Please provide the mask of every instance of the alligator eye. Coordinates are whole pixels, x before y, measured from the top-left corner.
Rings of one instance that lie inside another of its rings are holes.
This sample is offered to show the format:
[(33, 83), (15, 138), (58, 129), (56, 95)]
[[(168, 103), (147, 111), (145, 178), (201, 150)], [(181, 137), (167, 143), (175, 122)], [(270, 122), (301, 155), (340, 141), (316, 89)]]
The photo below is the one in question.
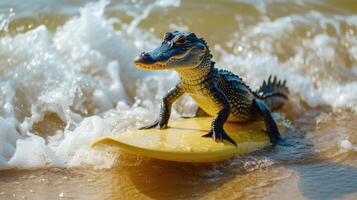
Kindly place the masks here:
[(166, 33), (165, 33), (163, 38), (165, 41), (169, 40), (172, 35), (172, 33), (168, 32)]
[(181, 37), (177, 39), (175, 43), (178, 44), (184, 44), (186, 41), (186, 37)]

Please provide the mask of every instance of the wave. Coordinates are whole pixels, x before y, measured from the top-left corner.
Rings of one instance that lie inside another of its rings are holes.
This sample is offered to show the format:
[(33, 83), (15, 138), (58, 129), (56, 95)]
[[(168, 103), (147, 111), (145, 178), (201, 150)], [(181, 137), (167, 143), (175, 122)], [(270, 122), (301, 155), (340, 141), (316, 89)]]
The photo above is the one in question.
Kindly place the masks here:
[[(115, 162), (116, 158), (114, 154), (92, 149), (88, 145), (91, 141), (99, 137), (117, 134), (129, 128), (135, 128), (149, 121), (157, 115), (160, 98), (175, 82), (178, 78), (174, 72), (143, 72), (136, 69), (131, 62), (141, 50), (153, 48), (160, 41), (151, 31), (138, 28), (138, 24), (147, 18), (152, 11), (158, 8), (180, 7), (180, 0), (165, 1), (159, 0), (139, 8), (129, 8), (123, 5), (111, 9), (130, 13), (133, 19), (128, 23), (106, 16), (104, 12), (110, 2), (104, 1), (89, 4), (79, 9), (79, 15), (70, 18), (53, 33), (43, 24), (34, 29), (14, 36), (8, 35), (0, 37), (0, 168), (73, 167), (89, 165), (100, 167), (111, 167)], [(293, 94), (298, 97), (294, 101), (304, 101), (311, 106), (327, 105), (335, 109), (350, 109), (357, 112), (357, 38), (355, 34), (357, 30), (356, 15), (348, 16), (323, 14), (315, 11), (306, 14), (297, 14), (270, 19), (263, 13), (257, 23), (247, 24), (243, 23), (244, 18), (236, 17), (236, 23), (245, 25), (235, 32), (235, 37), (224, 45), (212, 45), (217, 55), (218, 66), (225, 67), (243, 76), (247, 82), (255, 88), (272, 73), (288, 80), (288, 85)], [(184, 96), (175, 106), (173, 117), (179, 117), (179, 113), (192, 114), (196, 107), (190, 97)], [(351, 149), (356, 148), (344, 142), (342, 146)]]

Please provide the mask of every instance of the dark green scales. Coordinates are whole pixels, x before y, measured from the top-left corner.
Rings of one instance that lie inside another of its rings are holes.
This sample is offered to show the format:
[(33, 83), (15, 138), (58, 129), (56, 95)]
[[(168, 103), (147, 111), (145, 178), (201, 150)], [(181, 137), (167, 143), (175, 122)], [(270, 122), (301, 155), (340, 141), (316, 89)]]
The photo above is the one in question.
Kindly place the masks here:
[(143, 52), (134, 62), (138, 68), (148, 70), (174, 70), (180, 75), (180, 80), (175, 87), (170, 90), (163, 98), (159, 118), (153, 124), (143, 127), (143, 129), (158, 127), (159, 128), (166, 128), (170, 116), (172, 104), (181, 96), (185, 93), (189, 94), (203, 111), (209, 115), (214, 117), (212, 122), (211, 129), (205, 136), (221, 141), (224, 139), (236, 144), (224, 131), (223, 126), (226, 121), (243, 122), (254, 120), (264, 120), (266, 128), (265, 131), (269, 136), (272, 143), (277, 143), (280, 137), (277, 125), (271, 115), (270, 110), (280, 109), (287, 100), (288, 90), (286, 86), (286, 81), (279, 81), (274, 77), (263, 83), (259, 90), (255, 92), (248, 87), (240, 77), (226, 70), (219, 69), (215, 68), (215, 62), (212, 61), (212, 56), (208, 46), (202, 38), (198, 38), (194, 33), (174, 31), (165, 34), (162, 44), (156, 49), (149, 52)]

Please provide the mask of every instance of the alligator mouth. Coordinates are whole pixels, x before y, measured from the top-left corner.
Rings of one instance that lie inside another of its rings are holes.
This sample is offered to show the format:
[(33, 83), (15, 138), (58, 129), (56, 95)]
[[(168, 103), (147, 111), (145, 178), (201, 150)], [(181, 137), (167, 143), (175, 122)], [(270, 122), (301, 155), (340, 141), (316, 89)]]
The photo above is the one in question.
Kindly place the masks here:
[(164, 70), (166, 69), (166, 65), (168, 61), (167, 62), (163, 62), (159, 61), (161, 62), (146, 63), (135, 61), (134, 60), (134, 64), (140, 69), (147, 70)]
[(148, 56), (148, 54), (143, 53), (134, 60), (134, 64), (140, 69), (147, 70), (163, 70), (168, 69), (167, 64), (170, 62), (178, 62), (183, 61), (196, 47), (194, 47), (192, 48), (184, 53), (185, 54), (177, 55), (173, 56), (165, 60), (160, 61), (156, 61), (151, 57)]
[(167, 69), (167, 63), (174, 61), (177, 62), (182, 61), (188, 53), (188, 52), (182, 55), (173, 56), (163, 61), (147, 60), (140, 56), (136, 59), (135, 58), (134, 63), (138, 68), (146, 70), (163, 70)]

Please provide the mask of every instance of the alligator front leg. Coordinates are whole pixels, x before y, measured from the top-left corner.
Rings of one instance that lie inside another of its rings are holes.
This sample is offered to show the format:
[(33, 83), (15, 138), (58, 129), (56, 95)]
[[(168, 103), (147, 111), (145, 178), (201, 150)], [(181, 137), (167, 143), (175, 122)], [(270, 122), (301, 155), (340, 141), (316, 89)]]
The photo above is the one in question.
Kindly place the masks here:
[(237, 145), (235, 141), (229, 137), (229, 135), (224, 131), (223, 126), (224, 124), (227, 120), (229, 116), (230, 112), (230, 106), (227, 98), (223, 92), (215, 85), (214, 86), (210, 88), (210, 93), (214, 100), (216, 104), (216, 105), (220, 105), (221, 107), (220, 111), (216, 114), (213, 120), (211, 126), (211, 130), (206, 134), (202, 136), (205, 137), (212, 137), (213, 140), (217, 141), (223, 141), (224, 139), (228, 141), (236, 146)]
[(167, 127), (168, 122), (171, 112), (171, 107), (174, 102), (181, 96), (182, 96), (184, 92), (182, 86), (179, 84), (178, 83), (175, 87), (170, 90), (169, 91), (163, 98), (161, 105), (161, 108), (159, 117), (153, 124), (139, 128), (140, 129), (148, 129), (156, 127), (162, 129)]

